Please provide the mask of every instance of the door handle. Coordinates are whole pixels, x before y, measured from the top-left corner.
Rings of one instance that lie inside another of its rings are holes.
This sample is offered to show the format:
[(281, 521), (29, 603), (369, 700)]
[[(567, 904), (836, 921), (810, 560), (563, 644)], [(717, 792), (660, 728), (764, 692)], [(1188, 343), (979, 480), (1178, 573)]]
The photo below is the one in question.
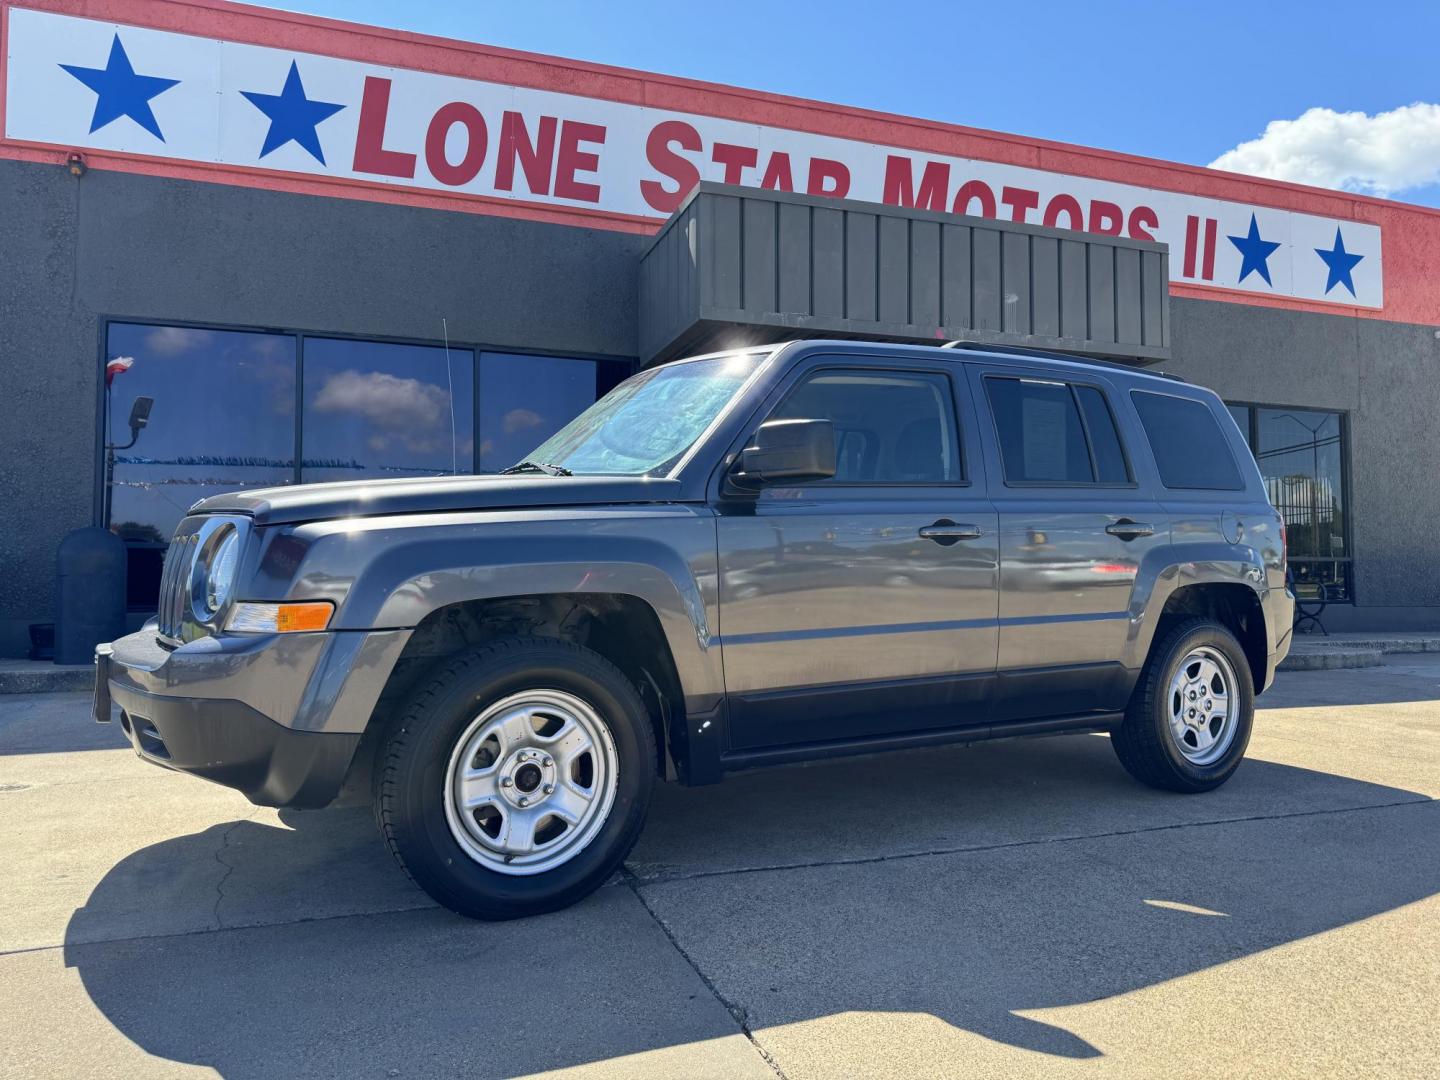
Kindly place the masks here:
[(1123, 519), (1106, 527), (1105, 532), (1126, 541), (1141, 537), (1153, 536), (1156, 530), (1151, 524), (1132, 521), (1128, 519)]
[(961, 540), (979, 538), (984, 532), (977, 524), (959, 524), (948, 519), (942, 519), (928, 526), (922, 527), (917, 531), (920, 537), (931, 540), (943, 546), (949, 546)]

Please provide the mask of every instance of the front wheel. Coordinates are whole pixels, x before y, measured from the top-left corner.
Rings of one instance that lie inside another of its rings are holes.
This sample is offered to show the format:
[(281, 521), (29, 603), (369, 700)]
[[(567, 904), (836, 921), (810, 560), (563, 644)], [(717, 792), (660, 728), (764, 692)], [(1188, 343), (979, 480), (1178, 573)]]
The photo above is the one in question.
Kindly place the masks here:
[(506, 919), (549, 911), (572, 904), (600, 886), (620, 866), (643, 826), (655, 775), (655, 747), (649, 718), (635, 690), (618, 669), (596, 653), (563, 640), (522, 638), (496, 642), (452, 658), (413, 692), (390, 731), (376, 776), (375, 811), (388, 847), (412, 879), (442, 905), (471, 918)]
[(1133, 777), (1153, 787), (1186, 793), (1212, 790), (1227, 781), (1242, 761), (1253, 725), (1254, 695), (1251, 673), (1245, 653), (1232, 633), (1218, 622), (1198, 617), (1176, 625), (1153, 644), (1149, 658), (1132, 695), (1122, 725), (1111, 734), (1112, 745), (1121, 763)]

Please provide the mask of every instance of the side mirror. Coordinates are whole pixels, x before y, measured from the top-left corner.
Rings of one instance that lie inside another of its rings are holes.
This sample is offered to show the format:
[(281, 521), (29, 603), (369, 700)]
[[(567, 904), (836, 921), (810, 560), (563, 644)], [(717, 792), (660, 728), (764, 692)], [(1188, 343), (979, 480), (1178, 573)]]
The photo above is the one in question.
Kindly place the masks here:
[(739, 488), (752, 489), (783, 482), (800, 482), (834, 477), (836, 470), (836, 453), (833, 424), (830, 420), (808, 419), (769, 420), (761, 425), (750, 445), (741, 451), (731, 479)]
[(129, 417), (129, 425), (132, 436), (132, 441), (137, 438), (140, 430), (147, 426), (150, 413), (153, 406), (153, 398), (145, 396), (135, 398)]

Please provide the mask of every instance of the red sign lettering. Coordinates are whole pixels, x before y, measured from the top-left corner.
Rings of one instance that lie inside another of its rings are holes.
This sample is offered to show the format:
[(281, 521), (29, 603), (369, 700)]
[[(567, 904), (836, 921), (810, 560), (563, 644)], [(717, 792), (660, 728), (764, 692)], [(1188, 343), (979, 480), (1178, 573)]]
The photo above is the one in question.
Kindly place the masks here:
[[(488, 146), (488, 134), (483, 116), (473, 105), (463, 102), (451, 102), (437, 110), (428, 127), (425, 142), (426, 163), (432, 175), (441, 182), (450, 186), (458, 186), (468, 183), (479, 173)], [(446, 142), (450, 131), (457, 123), (466, 129), (466, 145), (464, 154), (458, 163), (452, 164), (446, 156)]]
[(417, 155), (384, 149), (383, 144), (392, 80), (368, 75), (364, 82), (353, 166), (354, 171), (386, 176), (414, 179)]

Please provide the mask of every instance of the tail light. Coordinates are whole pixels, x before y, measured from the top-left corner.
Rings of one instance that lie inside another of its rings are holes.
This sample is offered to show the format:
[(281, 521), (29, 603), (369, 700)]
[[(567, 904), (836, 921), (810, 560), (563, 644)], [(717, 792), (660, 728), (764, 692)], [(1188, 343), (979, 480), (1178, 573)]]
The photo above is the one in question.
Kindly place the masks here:
[(1277, 520), (1279, 528), (1279, 536), (1281, 544), (1281, 564), (1282, 570), (1288, 569), (1288, 537), (1286, 524), (1283, 518), (1277, 515)]

